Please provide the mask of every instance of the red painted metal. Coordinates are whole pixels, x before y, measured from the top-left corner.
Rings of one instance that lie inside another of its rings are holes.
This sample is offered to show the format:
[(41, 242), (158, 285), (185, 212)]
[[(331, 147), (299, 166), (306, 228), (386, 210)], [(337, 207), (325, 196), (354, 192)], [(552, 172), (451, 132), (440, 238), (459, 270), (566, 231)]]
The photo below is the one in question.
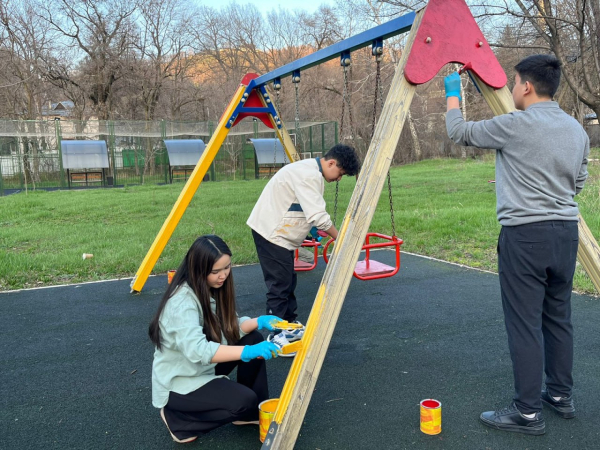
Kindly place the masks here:
[[(378, 233), (367, 233), (365, 243), (362, 248), (365, 252), (365, 259), (357, 262), (353, 276), (361, 280), (369, 280), (386, 278), (394, 275), (400, 270), (400, 246), (404, 241), (394, 236), (389, 236)], [(388, 247), (395, 247), (396, 265), (394, 267), (381, 263), (370, 258), (370, 250), (376, 248), (385, 248)], [(329, 260), (327, 254), (328, 248), (335, 240), (331, 239), (326, 244), (323, 249), (323, 258), (327, 264)], [(375, 237), (389, 242), (370, 243), (371, 237)]]
[[(245, 113), (241, 112), (243, 113), (239, 113), (231, 127), (232, 128), (236, 125), (242, 120), (247, 117), (255, 117), (265, 124), (269, 128), (273, 129), (273, 125), (269, 119), (269, 113)], [(255, 87), (250, 93), (245, 103), (244, 102), (244, 107), (265, 107), (257, 93)], [(255, 73), (249, 73), (244, 76), (242, 80), (241, 85), (248, 86), (251, 81), (259, 77), (259, 75)]]
[(476, 74), (482, 81), (493, 88), (498, 89), (504, 87), (507, 82), (507, 77), (474, 19), (464, 0), (429, 0), (405, 67), (405, 78), (411, 83), (417, 85), (428, 82), (436, 76), (445, 64), (450, 63), (471, 64), (470, 70)]
[(317, 267), (318, 257), (318, 248), (321, 244), (317, 241), (313, 239), (311, 240), (304, 240), (302, 247), (314, 247), (314, 258), (313, 263), (309, 263), (299, 260), (298, 250), (295, 250), (294, 267), (294, 271), (308, 271), (312, 270)]

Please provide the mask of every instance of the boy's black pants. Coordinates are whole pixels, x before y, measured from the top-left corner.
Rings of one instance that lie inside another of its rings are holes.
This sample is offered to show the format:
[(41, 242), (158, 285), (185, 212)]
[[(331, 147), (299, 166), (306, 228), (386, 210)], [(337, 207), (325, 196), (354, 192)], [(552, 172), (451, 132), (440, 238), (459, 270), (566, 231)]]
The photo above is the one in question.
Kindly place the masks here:
[(274, 315), (290, 322), (296, 321), (297, 300), (294, 293), (297, 282), (297, 275), (294, 269), (294, 251), (286, 249), (270, 242), (264, 238), (259, 234), (252, 230), (253, 237), (257, 251), (258, 256), (267, 289), (267, 304), (266, 313), (269, 315)]
[(545, 382), (550, 395), (564, 397), (570, 396), (573, 384), (572, 374), (573, 360), (573, 330), (571, 322), (571, 295), (578, 245), (578, 221), (545, 221), (517, 226), (503, 226), (498, 239), (498, 264), (501, 293), (510, 353), (513, 365), (516, 407), (525, 415), (542, 410), (541, 395), (544, 370), (546, 375)]
[[(239, 420), (246, 421), (253, 421), (258, 420), (258, 404), (269, 398), (266, 365), (264, 359), (254, 359), (246, 363), (241, 361), (234, 361), (217, 364), (215, 368), (216, 375), (228, 375), (237, 366), (237, 382), (224, 378), (215, 379), (189, 394), (183, 395), (170, 391), (168, 403), (164, 408), (165, 417), (171, 431), (177, 438), (182, 439), (201, 435), (220, 426)], [(258, 331), (253, 331), (241, 339), (236, 345), (252, 345), (264, 341), (263, 337)]]

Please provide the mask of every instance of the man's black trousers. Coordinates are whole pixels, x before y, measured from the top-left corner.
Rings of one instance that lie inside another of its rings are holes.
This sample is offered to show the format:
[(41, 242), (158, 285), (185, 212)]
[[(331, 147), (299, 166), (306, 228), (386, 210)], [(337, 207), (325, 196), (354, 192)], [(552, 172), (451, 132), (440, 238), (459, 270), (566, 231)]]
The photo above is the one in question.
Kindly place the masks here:
[(290, 322), (296, 320), (297, 301), (294, 293), (297, 282), (297, 276), (294, 270), (294, 251), (286, 249), (270, 242), (264, 238), (253, 230), (252, 233), (265, 282), (267, 289), (267, 303), (266, 313), (269, 315), (274, 315)]
[(571, 322), (571, 296), (578, 245), (578, 221), (546, 221), (516, 226), (503, 226), (498, 239), (498, 266), (502, 300), (510, 354), (512, 359), (515, 387), (515, 404), (524, 415), (542, 410), (540, 396), (545, 372), (545, 382), (550, 395), (564, 397), (571, 395), (573, 358), (573, 330)]

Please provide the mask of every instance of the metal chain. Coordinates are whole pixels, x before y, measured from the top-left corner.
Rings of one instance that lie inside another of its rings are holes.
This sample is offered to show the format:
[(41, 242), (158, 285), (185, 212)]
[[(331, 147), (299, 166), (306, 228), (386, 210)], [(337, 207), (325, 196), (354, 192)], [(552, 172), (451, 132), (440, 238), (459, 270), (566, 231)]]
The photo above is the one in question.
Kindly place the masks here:
[(388, 170), (387, 178), (388, 184), (388, 191), (390, 207), (391, 222), (392, 232), (392, 236), (396, 237), (394, 210), (392, 193), (391, 178), (390, 171)]
[[(376, 57), (376, 69), (375, 92), (375, 96), (373, 112), (373, 125), (371, 139), (372, 139), (374, 134), (376, 122), (377, 110), (377, 104), (378, 100), (382, 107), (383, 105), (383, 85), (381, 82), (381, 58)], [(392, 236), (396, 236), (395, 222), (393, 200), (390, 169), (388, 171), (387, 176), (388, 194), (390, 207), (390, 211), (392, 232)]]
[[(344, 141), (344, 129), (345, 107), (348, 101), (349, 111), (350, 125), (351, 135), (352, 137), (352, 114), (350, 106), (348, 90), (348, 82), (347, 65), (343, 65), (344, 82), (342, 106), (341, 110), (340, 127), (339, 133), (340, 135), (340, 141)], [(337, 226), (337, 211), (338, 203), (339, 185), (339, 181), (336, 181), (335, 190), (334, 210), (333, 221), (334, 226)]]
[[(341, 114), (339, 131), (340, 141), (341, 142), (343, 141), (344, 137), (343, 130), (344, 132), (344, 123), (345, 111), (346, 95), (345, 88), (346, 84), (344, 84), (343, 98), (342, 103)], [(344, 72), (344, 76), (346, 76), (345, 70)]]
[(300, 128), (299, 107), (299, 82), (294, 82), (295, 90), (295, 122), (296, 144), (296, 151), (298, 151), (298, 148), (301, 142)]
[(373, 138), (376, 125), (377, 117), (377, 108), (378, 100), (383, 98), (382, 94), (381, 75), (380, 69), (381, 65), (381, 61), (378, 57), (376, 60), (376, 70), (375, 87), (375, 91), (373, 107), (372, 126), (371, 135), (371, 139)]
[(338, 199), (339, 185), (339, 181), (336, 181), (335, 190), (334, 210), (333, 223), (334, 226), (337, 226), (336, 222), (337, 220), (337, 213)]
[[(280, 120), (281, 120), (280, 103), (280, 89), (275, 89), (276, 96), (275, 103), (276, 110)], [(277, 134), (276, 132), (276, 137), (274, 141), (274, 157), (273, 164), (275, 168), (276, 162), (277, 139)], [(283, 153), (284, 157), (283, 161), (285, 166), (286, 161), (285, 154), (285, 150)]]
[(340, 136), (343, 141), (343, 129), (344, 111), (346, 102), (348, 106), (348, 111), (350, 132), (350, 136), (353, 141), (354, 136), (353, 129), (353, 116), (352, 112), (350, 95), (348, 73), (348, 65), (343, 65), (344, 83), (343, 97), (342, 110), (342, 115), (340, 129)]
[[(353, 122), (354, 124), (353, 115), (353, 111), (351, 103), (351, 92), (348, 85), (348, 78), (349, 77), (345, 76), (346, 89), (347, 95), (349, 118), (350, 134), (353, 145), (355, 145), (354, 142), (354, 129)], [(345, 65), (344, 69), (345, 75), (347, 71), (346, 66)]]
[(383, 89), (383, 84), (381, 81), (381, 58), (379, 58), (377, 62), (377, 73), (379, 88), (379, 101), (381, 106), (381, 110), (383, 107), (384, 100)]

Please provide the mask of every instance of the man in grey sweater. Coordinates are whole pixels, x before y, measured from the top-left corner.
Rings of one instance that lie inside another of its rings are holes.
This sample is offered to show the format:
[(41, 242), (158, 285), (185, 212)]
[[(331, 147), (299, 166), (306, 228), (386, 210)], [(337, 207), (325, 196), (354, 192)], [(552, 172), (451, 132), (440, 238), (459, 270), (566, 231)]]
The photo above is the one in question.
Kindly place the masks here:
[[(512, 404), (503, 410), (482, 412), (480, 419), (484, 425), (501, 430), (537, 435), (545, 433), (545, 423), (542, 413), (542, 402), (564, 418), (574, 418), (575, 410), (572, 398), (573, 332), (571, 321), (571, 295), (578, 245), (578, 205), (574, 198), (583, 188), (587, 175), (587, 159), (589, 152), (589, 138), (580, 124), (566, 113), (552, 99), (560, 83), (561, 63), (551, 55), (532, 55), (516, 65), (515, 83), (512, 94), (517, 111), (479, 122), (465, 122), (460, 111), (460, 76), (457, 72), (445, 78), (447, 105), (446, 125), (449, 137), (457, 144), (496, 149), (496, 177), (497, 217), (502, 226), (498, 241), (498, 267), (502, 301), (509, 347), (513, 366), (515, 394)], [(546, 389), (542, 390), (544, 370)]]

